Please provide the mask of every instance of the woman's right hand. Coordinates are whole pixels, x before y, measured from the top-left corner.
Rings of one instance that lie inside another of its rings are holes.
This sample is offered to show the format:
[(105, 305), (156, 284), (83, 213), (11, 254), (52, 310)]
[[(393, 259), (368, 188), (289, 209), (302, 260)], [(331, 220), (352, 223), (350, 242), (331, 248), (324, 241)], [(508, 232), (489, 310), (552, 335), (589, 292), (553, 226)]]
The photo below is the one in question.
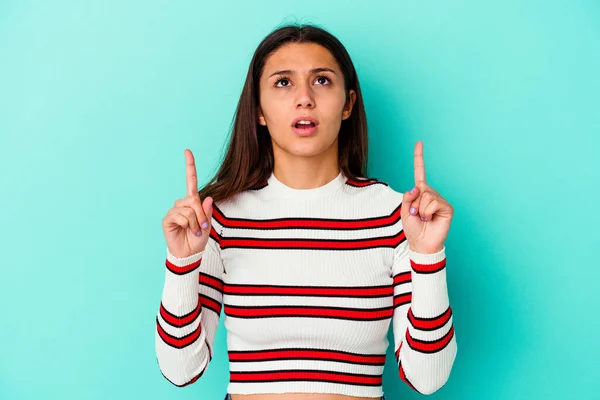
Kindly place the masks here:
[[(180, 258), (184, 258), (192, 255), (204, 250), (209, 238), (211, 228), (212, 210), (212, 198), (208, 197), (202, 202), (199, 195), (196, 170), (194, 157), (191, 150), (185, 149), (187, 193), (185, 198), (176, 200), (173, 208), (170, 209), (162, 221), (163, 230), (169, 251), (174, 256)], [(200, 233), (199, 237), (196, 233)]]

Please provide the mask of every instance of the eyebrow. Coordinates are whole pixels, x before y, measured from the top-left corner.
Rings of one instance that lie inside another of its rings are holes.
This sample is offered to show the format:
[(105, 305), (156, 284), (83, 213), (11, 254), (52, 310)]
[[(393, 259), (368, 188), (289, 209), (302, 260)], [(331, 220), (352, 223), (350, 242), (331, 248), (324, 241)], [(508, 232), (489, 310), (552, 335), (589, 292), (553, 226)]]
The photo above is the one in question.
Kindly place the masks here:
[[(312, 69), (308, 72), (313, 73), (323, 72), (328, 71), (333, 73), (336, 74), (336, 73), (333, 69), (325, 67), (319, 67), (321, 68), (316, 68)], [(275, 72), (269, 76), (269, 78), (275, 75), (289, 74), (292, 75), (296, 72), (293, 70), (281, 70)]]

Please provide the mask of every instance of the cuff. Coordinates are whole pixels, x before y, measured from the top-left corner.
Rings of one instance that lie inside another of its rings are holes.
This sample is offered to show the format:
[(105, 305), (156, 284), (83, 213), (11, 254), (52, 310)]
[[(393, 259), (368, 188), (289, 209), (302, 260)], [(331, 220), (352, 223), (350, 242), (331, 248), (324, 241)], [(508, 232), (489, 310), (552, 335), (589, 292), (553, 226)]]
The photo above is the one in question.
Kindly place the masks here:
[(200, 252), (187, 257), (181, 258), (174, 256), (167, 247), (165, 278), (163, 290), (162, 301), (163, 306), (172, 313), (176, 315), (183, 315), (188, 313), (197, 308), (198, 303), (199, 283), (198, 272), (200, 266), (203, 252)]
[(201, 259), (204, 251), (199, 252), (191, 255), (187, 257), (181, 258), (174, 256), (170, 251), (167, 246), (167, 260), (174, 265), (180, 267), (186, 266), (190, 264), (194, 263)]
[(442, 250), (436, 253), (430, 254), (416, 253), (409, 249), (409, 255), (412, 272), (411, 271), (412, 287), (412, 295), (411, 308), (413, 313), (416, 317), (427, 318), (432, 318), (437, 317), (446, 311), (449, 305), (449, 302), (446, 277), (446, 264), (445, 245)]
[(172, 276), (185, 276), (200, 266), (201, 261), (204, 251), (199, 252), (194, 254), (187, 257), (181, 258), (175, 256), (171, 253), (167, 246), (166, 265), (167, 273), (167, 277)]
[(445, 251), (446, 249), (444, 245), (441, 251), (431, 254), (415, 252), (409, 248), (409, 257), (411, 261), (411, 266), (415, 269), (413, 264), (415, 263), (419, 266), (426, 266), (425, 268), (421, 268), (421, 270), (425, 269), (430, 271), (433, 267), (430, 265), (438, 263), (446, 258)]

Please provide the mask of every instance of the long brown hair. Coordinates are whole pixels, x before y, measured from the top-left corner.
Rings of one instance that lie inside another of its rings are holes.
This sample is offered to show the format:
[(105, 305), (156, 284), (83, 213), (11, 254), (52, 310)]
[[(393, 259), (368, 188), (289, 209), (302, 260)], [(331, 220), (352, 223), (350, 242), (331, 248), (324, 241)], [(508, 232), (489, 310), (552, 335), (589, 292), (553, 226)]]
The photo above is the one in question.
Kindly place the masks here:
[(318, 44), (328, 49), (339, 65), (343, 73), (347, 103), (349, 99), (349, 89), (356, 91), (356, 98), (350, 117), (342, 121), (338, 137), (339, 166), (347, 178), (367, 177), (368, 137), (366, 115), (358, 78), (354, 66), (346, 49), (338, 39), (324, 29), (313, 24), (286, 24), (274, 30), (261, 41), (252, 57), (236, 111), (226, 154), (217, 173), (206, 186), (199, 191), (201, 199), (211, 196), (214, 202), (224, 200), (238, 193), (263, 185), (272, 173), (274, 166), (274, 159), (271, 139), (267, 127), (258, 124), (259, 82), (268, 56), (285, 44), (310, 42)]

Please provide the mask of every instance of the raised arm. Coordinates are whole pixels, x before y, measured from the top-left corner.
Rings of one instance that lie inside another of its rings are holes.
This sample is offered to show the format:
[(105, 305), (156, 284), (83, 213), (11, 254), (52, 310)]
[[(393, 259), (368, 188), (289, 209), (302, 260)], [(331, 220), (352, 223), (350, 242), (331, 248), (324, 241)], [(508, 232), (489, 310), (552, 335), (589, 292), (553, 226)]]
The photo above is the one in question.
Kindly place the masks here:
[(192, 152), (185, 149), (187, 196), (176, 201), (163, 220), (163, 229), (167, 245), (165, 279), (160, 306), (156, 318), (156, 330), (155, 339), (156, 355), (160, 370), (167, 380), (177, 386), (185, 386), (194, 382), (205, 372), (212, 357), (212, 348), (221, 310), (223, 286), (222, 280), (223, 268), (217, 234), (212, 226), (212, 199), (207, 197), (203, 203), (198, 194), (195, 162)]
[(396, 248), (393, 266), (394, 284), (394, 303), (393, 326), (395, 341), (395, 350), (400, 377), (415, 390), (423, 394), (431, 394), (443, 386), (448, 379), (457, 353), (457, 347), (446, 281), (446, 259), (444, 242), (448, 234), (454, 210), (452, 206), (436, 191), (426, 183), (426, 175), (423, 154), (423, 143), (418, 141), (414, 150), (414, 175), (415, 185), (413, 189), (403, 194), (401, 208), (402, 227), (406, 239)]

